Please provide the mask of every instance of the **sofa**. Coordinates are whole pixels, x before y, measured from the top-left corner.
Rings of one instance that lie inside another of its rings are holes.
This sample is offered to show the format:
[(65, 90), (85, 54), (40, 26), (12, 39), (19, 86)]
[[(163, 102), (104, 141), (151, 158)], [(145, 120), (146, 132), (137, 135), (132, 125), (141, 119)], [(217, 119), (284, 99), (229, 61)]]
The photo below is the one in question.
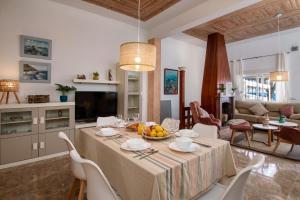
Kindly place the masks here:
[(278, 120), (278, 119), (280, 115), (280, 110), (288, 106), (292, 106), (294, 111), (293, 110), (293, 114), (286, 118), (286, 121), (297, 123), (299, 127), (300, 125), (300, 102), (294, 103), (282, 103), (266, 102), (250, 101), (246, 101), (236, 100), (235, 103), (235, 111), (234, 118), (237, 119), (243, 119), (251, 123), (262, 123), (262, 122), (264, 115), (260, 116), (253, 114), (253, 113), (250, 109), (250, 108), (259, 103), (268, 111), (268, 115), (270, 120)]

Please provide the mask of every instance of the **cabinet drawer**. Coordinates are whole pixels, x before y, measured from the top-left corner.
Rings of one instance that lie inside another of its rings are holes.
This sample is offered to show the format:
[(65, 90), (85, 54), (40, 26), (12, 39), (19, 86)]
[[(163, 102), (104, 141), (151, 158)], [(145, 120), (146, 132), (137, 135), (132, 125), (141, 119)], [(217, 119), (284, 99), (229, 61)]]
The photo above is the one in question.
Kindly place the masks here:
[(9, 138), (5, 138), (0, 139), (0, 146), (1, 152), (0, 150), (1, 156), (1, 164), (5, 164), (24, 160), (34, 158), (38, 156), (38, 136), (36, 135), (30, 135), (26, 136), (17, 137)]
[[(58, 136), (59, 131), (54, 131), (56, 132), (49, 132), (41, 134), (39, 134), (39, 156), (43, 156), (47, 155), (52, 154), (63, 152), (68, 150), (67, 147), (66, 143), (61, 139)], [(70, 129), (72, 130), (67, 130), (63, 131), (70, 139), (73, 143), (74, 141), (74, 129)]]

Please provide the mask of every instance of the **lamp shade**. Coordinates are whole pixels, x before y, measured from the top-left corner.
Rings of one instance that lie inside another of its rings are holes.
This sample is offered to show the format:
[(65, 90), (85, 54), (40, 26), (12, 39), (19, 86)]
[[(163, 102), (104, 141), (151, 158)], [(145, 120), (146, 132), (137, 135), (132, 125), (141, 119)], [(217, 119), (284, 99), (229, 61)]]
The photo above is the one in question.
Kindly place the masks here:
[(270, 80), (273, 81), (288, 81), (288, 71), (273, 71), (275, 72), (271, 72), (270, 75)]
[(124, 70), (131, 71), (151, 71), (155, 70), (156, 60), (156, 48), (154, 45), (146, 43), (136, 42), (127, 42), (129, 43), (125, 43), (120, 46), (120, 61), (119, 59), (120, 68)]
[(19, 81), (15, 80), (0, 80), (0, 91), (3, 92), (17, 92), (19, 89)]

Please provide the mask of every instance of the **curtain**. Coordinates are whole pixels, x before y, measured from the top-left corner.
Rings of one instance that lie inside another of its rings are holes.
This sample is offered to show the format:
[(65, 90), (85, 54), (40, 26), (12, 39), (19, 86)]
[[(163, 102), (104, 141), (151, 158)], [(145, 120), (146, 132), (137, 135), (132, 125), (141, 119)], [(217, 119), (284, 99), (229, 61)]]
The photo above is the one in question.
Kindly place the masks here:
[[(277, 81), (276, 84), (276, 101), (279, 102), (287, 102), (289, 98), (288, 86), (287, 82)], [(288, 69), (287, 65), (288, 63), (286, 57), (286, 53), (281, 53), (277, 55), (277, 70), (280, 71), (287, 71)]]
[(244, 62), (241, 58), (238, 62), (238, 60), (234, 60), (230, 62), (230, 71), (232, 83), (232, 88), (235, 88), (235, 96), (237, 100), (242, 100), (244, 96), (243, 94), (244, 92), (243, 76), (244, 70)]

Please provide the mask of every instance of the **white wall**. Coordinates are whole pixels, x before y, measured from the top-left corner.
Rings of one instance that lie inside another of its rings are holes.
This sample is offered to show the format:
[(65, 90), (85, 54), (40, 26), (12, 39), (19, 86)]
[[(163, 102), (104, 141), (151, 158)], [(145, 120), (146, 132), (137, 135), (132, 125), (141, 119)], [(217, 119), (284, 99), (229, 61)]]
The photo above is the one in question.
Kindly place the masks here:
[[(271, 34), (246, 40), (233, 43), (227, 45), (227, 49), (229, 60), (259, 56), (275, 54), (280, 52), (279, 47), (278, 33)], [(300, 93), (297, 89), (300, 84), (299, 74), (300, 75), (299, 65), (300, 59), (300, 55), (299, 51), (297, 52), (293, 52), (288, 54), (287, 59), (290, 79), (288, 83), (289, 85), (289, 97), (295, 99), (300, 100)], [(248, 72), (255, 73), (263, 73), (272, 71), (276, 69), (276, 56), (269, 57), (249, 60), (245, 62), (245, 67)], [(293, 29), (281, 32), (281, 50), (285, 52), (289, 52), (292, 45), (293, 46), (300, 46), (300, 28), (295, 28), (297, 29)]]
[[(71, 81), (77, 74), (85, 74), (87, 77), (91, 77), (93, 71), (99, 71), (101, 79), (107, 79), (107, 74), (109, 69), (113, 69), (113, 78), (115, 78), (115, 70), (119, 55), (119, 48), (120, 44), (126, 41), (134, 41), (137, 37), (137, 27), (127, 24), (79, 9), (48, 0), (0, 0), (0, 79), (19, 79), (19, 61), (22, 60), (44, 62), (50, 62), (52, 65), (52, 76), (50, 84), (43, 83), (20, 83), (20, 92), (21, 102), (26, 102), (25, 97), (29, 94), (50, 94), (50, 101), (59, 101), (59, 94), (55, 89), (55, 83), (59, 83), (73, 85)], [(20, 52), (19, 37), (21, 34), (49, 39), (52, 40), (52, 61), (26, 58), (20, 58)], [(98, 85), (80, 85), (76, 84), (77, 90), (89, 90), (116, 91), (116, 86)], [(74, 95), (70, 94), (70, 100), (74, 100)], [(142, 38), (145, 38), (145, 34), (142, 30)], [(144, 99), (144, 108), (148, 105)], [(143, 88), (147, 88), (146, 83)], [(11, 97), (11, 101), (15, 100)], [(145, 117), (147, 112), (144, 112)]]
[(186, 94), (186, 106), (188, 106), (191, 101), (196, 100), (200, 101), (201, 97), (201, 93), (203, 74), (204, 65), (205, 57), (205, 48), (199, 46), (184, 42), (169, 37), (161, 40), (161, 100), (171, 100), (172, 108), (172, 112), (173, 118), (179, 119), (179, 95), (164, 95), (164, 69), (167, 68), (173, 69), (177, 69), (182, 66), (186, 67), (186, 83), (185, 88)]

